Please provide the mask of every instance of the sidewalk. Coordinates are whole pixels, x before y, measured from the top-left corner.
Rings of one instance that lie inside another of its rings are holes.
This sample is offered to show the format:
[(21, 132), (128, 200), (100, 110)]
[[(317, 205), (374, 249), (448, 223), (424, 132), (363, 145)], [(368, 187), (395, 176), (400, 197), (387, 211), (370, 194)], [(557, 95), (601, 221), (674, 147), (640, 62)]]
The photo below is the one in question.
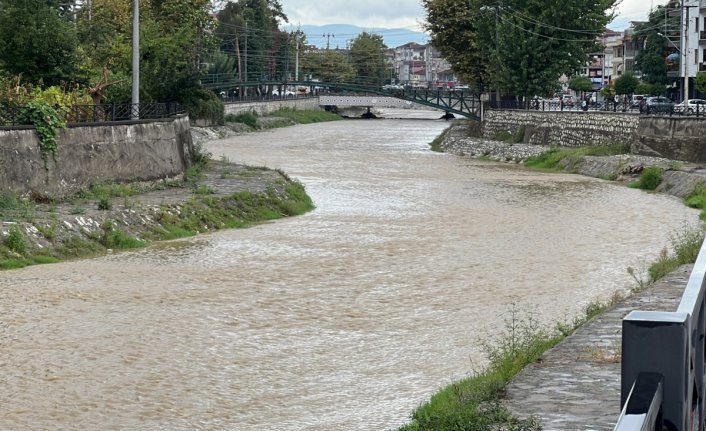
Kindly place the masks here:
[(506, 405), (513, 414), (521, 418), (538, 415), (545, 431), (613, 430), (620, 412), (620, 372), (621, 330), (622, 320), (631, 310), (675, 311), (692, 269), (692, 265), (684, 265), (646, 290), (623, 301), (610, 310), (586, 324), (554, 348), (544, 354), (539, 361), (527, 367), (508, 385)]

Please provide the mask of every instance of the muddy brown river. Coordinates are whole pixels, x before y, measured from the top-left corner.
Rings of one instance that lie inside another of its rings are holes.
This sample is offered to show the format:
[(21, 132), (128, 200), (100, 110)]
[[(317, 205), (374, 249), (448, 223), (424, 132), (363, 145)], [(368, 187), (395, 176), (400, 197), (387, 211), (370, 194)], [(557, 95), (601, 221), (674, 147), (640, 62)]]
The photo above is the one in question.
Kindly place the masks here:
[(695, 223), (698, 215), (678, 200), (576, 175), (536, 173), (515, 165), (491, 163), (431, 152), (427, 146), (448, 124), (430, 120), (385, 120), (326, 123), (263, 132), (208, 143), (215, 158), (282, 169), (305, 184), (318, 209), (308, 214), (243, 230), (230, 230), (89, 260), (0, 272), (0, 430), (387, 430), (405, 423), (413, 409), (442, 386), (475, 370), (485, 361), (478, 341), (497, 334), (512, 302), (548, 323), (577, 316), (585, 305), (632, 286), (626, 267), (644, 268), (686, 223)]

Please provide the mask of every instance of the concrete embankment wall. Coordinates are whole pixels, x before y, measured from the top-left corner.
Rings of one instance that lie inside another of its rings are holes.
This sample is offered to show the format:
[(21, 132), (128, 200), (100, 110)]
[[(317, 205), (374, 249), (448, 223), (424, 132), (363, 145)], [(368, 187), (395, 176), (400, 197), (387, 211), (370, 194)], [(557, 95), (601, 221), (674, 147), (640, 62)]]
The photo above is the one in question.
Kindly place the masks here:
[(515, 136), (521, 135), (523, 143), (543, 145), (576, 147), (581, 146), (606, 144), (619, 142), (629, 144), (634, 154), (665, 158), (697, 163), (706, 163), (706, 119), (683, 117), (642, 116), (634, 114), (590, 112), (545, 112), (509, 110), (507, 111), (487, 111), (481, 131), (484, 138), (492, 138), (501, 133), (509, 133)]
[(63, 197), (71, 195), (93, 183), (164, 179), (182, 175), (190, 165), (192, 148), (188, 116), (160, 121), (140, 121), (125, 123), (97, 123), (76, 125), (59, 131), (57, 157), (48, 154), (46, 160), (42, 157), (36, 132), (32, 127), (0, 129), (0, 193), (32, 193), (49, 197)]
[(293, 99), (288, 99), (273, 101), (250, 102), (244, 103), (225, 103), (225, 115), (232, 114), (237, 114), (245, 112), (255, 112), (261, 115), (265, 115), (280, 109), (286, 109), (313, 110), (321, 109), (319, 105), (319, 100), (316, 96), (311, 98)]

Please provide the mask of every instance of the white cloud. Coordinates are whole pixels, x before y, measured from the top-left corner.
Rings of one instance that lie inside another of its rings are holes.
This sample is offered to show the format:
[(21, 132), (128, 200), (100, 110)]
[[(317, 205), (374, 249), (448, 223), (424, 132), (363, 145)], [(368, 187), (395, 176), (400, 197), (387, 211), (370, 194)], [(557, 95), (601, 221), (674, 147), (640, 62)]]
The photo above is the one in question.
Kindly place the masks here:
[(651, 7), (655, 7), (666, 4), (668, 0), (623, 0), (619, 5), (617, 9), (617, 16), (612, 25), (609, 25), (610, 28), (622, 30), (628, 26), (630, 21), (643, 21), (647, 20)]
[[(291, 25), (300, 25), (351, 24), (366, 28), (405, 28), (420, 30), (419, 25), (425, 19), (425, 11), (421, 4), (421, 0), (280, 0), (283, 8), (289, 19)], [(666, 4), (667, 0), (621, 0), (617, 10), (617, 18), (609, 27), (616, 29), (623, 29), (632, 21), (646, 20), (651, 7)]]
[(351, 24), (366, 28), (402, 28), (419, 29), (418, 23), (424, 20), (425, 12), (419, 0), (320, 0), (282, 0), (281, 4), (292, 25), (299, 25)]

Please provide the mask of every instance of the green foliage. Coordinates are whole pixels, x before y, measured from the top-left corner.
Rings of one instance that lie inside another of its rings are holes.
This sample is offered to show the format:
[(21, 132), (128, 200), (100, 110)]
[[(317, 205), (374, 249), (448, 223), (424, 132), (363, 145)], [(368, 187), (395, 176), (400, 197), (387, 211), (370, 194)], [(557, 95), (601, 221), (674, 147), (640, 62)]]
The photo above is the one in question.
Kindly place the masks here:
[(227, 122), (231, 122), (242, 123), (254, 129), (259, 129), (257, 113), (251, 112), (244, 112), (237, 114), (231, 114), (227, 115), (225, 119)]
[(383, 36), (365, 32), (361, 32), (352, 42), (350, 48), (350, 56), (356, 75), (356, 81), (358, 84), (373, 85), (381, 85), (384, 79), (386, 70), (384, 49), (387, 48), (383, 41)]
[(575, 75), (577, 76), (572, 77), (569, 83), (569, 88), (575, 91), (584, 92), (593, 91), (593, 85), (592, 81), (588, 77), (580, 75)]
[(706, 72), (698, 72), (695, 79), (695, 86), (698, 92), (702, 93), (706, 93)]
[(268, 114), (273, 117), (282, 117), (287, 118), (298, 124), (307, 124), (331, 121), (337, 121), (343, 119), (339, 115), (321, 110), (298, 110), (294, 108), (283, 108)]
[(211, 91), (203, 89), (193, 89), (187, 92), (184, 92), (182, 101), (191, 118), (198, 119), (204, 119), (209, 120), (215, 124), (221, 125), (224, 124), (224, 103)]
[(411, 423), (399, 429), (399, 431), (481, 431), (493, 429), (516, 430), (540, 430), (541, 426), (537, 418), (522, 420), (513, 417), (502, 405), (500, 401), (506, 386), (512, 377), (528, 364), (536, 361), (542, 353), (559, 342), (563, 337), (559, 332), (552, 333), (539, 326), (536, 320), (529, 316), (520, 314), (517, 308), (514, 304), (500, 334), (492, 340), (480, 340), (489, 364), (473, 376), (451, 384), (434, 395), (430, 401), (420, 406), (413, 414)]
[(8, 249), (18, 254), (23, 255), (27, 253), (28, 248), (27, 243), (22, 232), (18, 226), (14, 224), (10, 229), (7, 237), (5, 241), (5, 245), (9, 248)]
[[(278, 57), (283, 60), (294, 55), (294, 49), (278, 49), (289, 46), (289, 38), (287, 34), (279, 30), (279, 23), (288, 21), (279, 1), (265, 0), (246, 0), (248, 1), (227, 2), (217, 15), (219, 24), (217, 32), (220, 37), (220, 44), (221, 50), (235, 57), (237, 52), (242, 53), (248, 52), (247, 77), (243, 69), (243, 78), (247, 81), (256, 81), (273, 72), (269, 66), (278, 64)], [(293, 64), (293, 60), (287, 63)]]
[(27, 104), (23, 113), (24, 120), (34, 125), (36, 132), (39, 137), (39, 145), (42, 156), (45, 160), (45, 168), (46, 166), (46, 160), (48, 155), (55, 157), (57, 153), (58, 145), (57, 136), (58, 138), (58, 129), (66, 127), (66, 123), (55, 109), (42, 100), (33, 100)]
[[(642, 78), (647, 84), (658, 85), (652, 89), (657, 90), (661, 87), (668, 83), (668, 66), (665, 59), (674, 48), (663, 34), (665, 27), (679, 28), (679, 18), (667, 13), (667, 6), (659, 5), (652, 10), (649, 15), (649, 21), (636, 25), (634, 36), (642, 47), (637, 53), (635, 60), (635, 69), (641, 72)], [(641, 92), (637, 94), (664, 94), (658, 91)]]
[(426, 28), (431, 32), (431, 44), (439, 49), (466, 82), (482, 81), (507, 94), (530, 97), (536, 95), (551, 94), (556, 90), (557, 81), (562, 74), (571, 76), (585, 66), (589, 54), (597, 51), (597, 43), (591, 38), (586, 38), (585, 34), (601, 34), (611, 18), (610, 10), (616, 4), (616, 0), (602, 0), (591, 2), (567, 2), (559, 0), (510, 0), (499, 3), (494, 0), (422, 0), (427, 12)]
[(101, 238), (101, 244), (108, 249), (128, 249), (141, 248), (147, 246), (148, 242), (130, 236), (123, 231), (114, 227), (113, 221), (108, 220), (103, 226), (103, 234)]
[(356, 78), (356, 70), (347, 56), (336, 50), (326, 50), (322, 52), (318, 51), (308, 51), (304, 53), (302, 60), (302, 71), (305, 75), (309, 75), (323, 82), (354, 82)]
[(701, 209), (700, 218), (706, 222), (706, 183), (702, 182), (695, 186), (691, 193), (684, 199), (685, 204), (690, 207), (694, 208)]
[(0, 1), (0, 66), (12, 75), (19, 75), (33, 84), (58, 85), (63, 81), (74, 82), (78, 59), (76, 30), (72, 23), (59, 15), (58, 10), (45, 0), (23, 0), (21, 1)]
[(614, 82), (615, 93), (619, 95), (634, 94), (635, 90), (639, 84), (639, 80), (631, 73), (625, 73), (616, 79)]
[(630, 187), (642, 189), (647, 190), (653, 190), (657, 188), (662, 181), (662, 177), (663, 169), (659, 167), (655, 166), (651, 166), (644, 169), (643, 170), (638, 180), (634, 182), (629, 184)]
[(101, 197), (103, 198), (100, 198), (97, 205), (98, 209), (103, 211), (107, 211), (112, 209), (112, 205), (109, 199), (105, 197)]
[(666, 248), (662, 250), (657, 261), (652, 264), (648, 270), (651, 281), (656, 281), (673, 271), (681, 265), (695, 262), (704, 240), (704, 231), (703, 226), (685, 226), (683, 230), (672, 237), (671, 244), (674, 252), (671, 255)]
[(539, 169), (552, 170), (560, 170), (567, 166), (571, 166), (576, 164), (583, 156), (607, 156), (624, 154), (628, 154), (630, 151), (629, 145), (622, 143), (614, 143), (606, 145), (592, 146), (573, 148), (561, 148), (555, 147), (546, 152), (539, 155), (528, 158), (524, 163), (525, 166)]
[(495, 134), (494, 140), (511, 143), (519, 143), (523, 142), (525, 133), (525, 127), (523, 126), (517, 129), (514, 133), (510, 131), (502, 131)]

